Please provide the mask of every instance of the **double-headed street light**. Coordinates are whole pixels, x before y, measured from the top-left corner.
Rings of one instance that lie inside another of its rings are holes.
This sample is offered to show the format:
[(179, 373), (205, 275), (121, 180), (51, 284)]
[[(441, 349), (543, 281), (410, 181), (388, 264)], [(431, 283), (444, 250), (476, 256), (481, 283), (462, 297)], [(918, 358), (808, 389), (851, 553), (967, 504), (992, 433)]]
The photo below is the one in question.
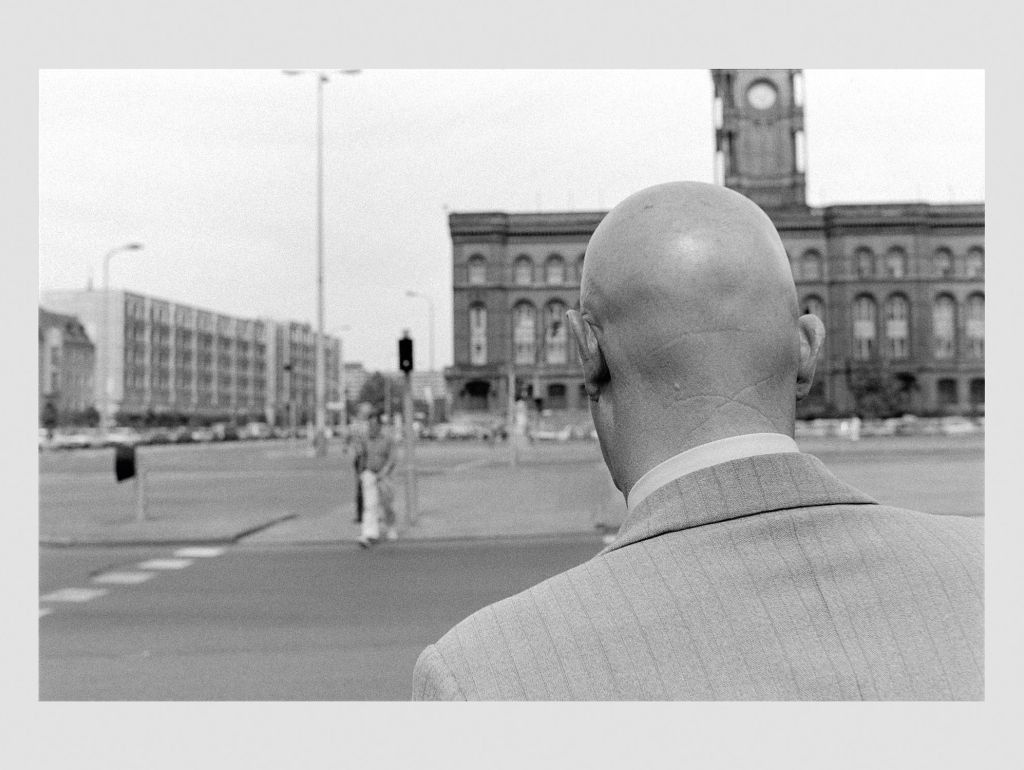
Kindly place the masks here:
[(110, 368), (111, 348), (114, 336), (109, 328), (110, 302), (109, 279), (109, 267), (110, 259), (116, 254), (127, 251), (138, 251), (144, 247), (141, 243), (131, 242), (110, 250), (104, 257), (103, 266), (103, 319), (101, 336), (103, 346), (102, 381), (101, 386), (102, 408), (100, 417), (101, 427), (105, 432), (111, 426), (110, 401), (111, 393)]

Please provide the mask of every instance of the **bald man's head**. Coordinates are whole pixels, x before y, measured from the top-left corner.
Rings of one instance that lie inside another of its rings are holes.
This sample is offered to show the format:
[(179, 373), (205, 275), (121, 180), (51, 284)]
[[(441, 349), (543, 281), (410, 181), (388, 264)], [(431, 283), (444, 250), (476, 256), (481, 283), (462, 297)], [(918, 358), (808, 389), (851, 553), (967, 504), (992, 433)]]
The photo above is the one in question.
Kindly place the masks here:
[(795, 398), (807, 392), (823, 330), (814, 316), (798, 320), (796, 293), (784, 248), (769, 217), (747, 198), (724, 187), (693, 182), (657, 185), (630, 196), (607, 215), (593, 234), (585, 255), (580, 311), (569, 316), (579, 344), (587, 388), (604, 449), (605, 441), (630, 444), (624, 451), (632, 457), (646, 450), (634, 445), (669, 430), (663, 439), (691, 445), (746, 432), (791, 432)]

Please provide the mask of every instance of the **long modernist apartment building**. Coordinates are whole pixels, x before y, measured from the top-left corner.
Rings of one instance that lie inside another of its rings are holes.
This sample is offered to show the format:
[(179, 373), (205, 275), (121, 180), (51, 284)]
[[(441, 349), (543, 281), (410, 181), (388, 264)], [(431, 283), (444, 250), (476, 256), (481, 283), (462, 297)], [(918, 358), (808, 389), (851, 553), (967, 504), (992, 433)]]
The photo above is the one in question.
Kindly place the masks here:
[[(984, 203), (932, 204), (924, 202), (863, 203), (813, 207), (806, 205), (802, 76), (801, 70), (713, 70), (717, 181), (750, 197), (772, 218), (789, 256), (801, 310), (819, 315), (828, 331), (813, 391), (800, 407), (805, 414), (833, 410), (847, 413), (863, 408), (864, 393), (872, 381), (898, 384), (906, 411), (965, 413), (984, 409)], [(453, 264), (454, 364), (446, 373), (456, 410), (504, 411), (512, 381), (519, 397), (539, 399), (546, 409), (578, 409), (587, 406), (574, 344), (564, 322), (565, 309), (577, 304), (585, 247), (605, 212), (502, 213), (469, 212), (449, 214)]]
[[(264, 420), (277, 424), (303, 423), (313, 418), (315, 386), (315, 353), (316, 333), (309, 324), (229, 316), (192, 306), (126, 291), (111, 291), (106, 309), (108, 324), (103, 334), (105, 292), (88, 290), (44, 291), (40, 299), (44, 307), (78, 318), (96, 345), (95, 405), (102, 409), (104, 380), (108, 389), (111, 414), (126, 418), (174, 414), (184, 417)], [(337, 403), (340, 391), (340, 340), (325, 335), (326, 401)]]

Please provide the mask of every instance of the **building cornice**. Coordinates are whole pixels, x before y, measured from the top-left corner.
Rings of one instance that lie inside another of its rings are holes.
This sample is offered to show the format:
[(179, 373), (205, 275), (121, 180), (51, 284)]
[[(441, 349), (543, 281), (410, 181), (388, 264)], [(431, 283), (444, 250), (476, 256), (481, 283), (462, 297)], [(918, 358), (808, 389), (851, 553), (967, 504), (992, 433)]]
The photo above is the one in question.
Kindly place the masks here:
[(466, 240), (476, 237), (508, 237), (553, 235), (590, 236), (607, 212), (582, 211), (578, 212), (508, 213), (502, 212), (473, 212), (453, 213), (449, 215), (449, 228), (453, 240)]

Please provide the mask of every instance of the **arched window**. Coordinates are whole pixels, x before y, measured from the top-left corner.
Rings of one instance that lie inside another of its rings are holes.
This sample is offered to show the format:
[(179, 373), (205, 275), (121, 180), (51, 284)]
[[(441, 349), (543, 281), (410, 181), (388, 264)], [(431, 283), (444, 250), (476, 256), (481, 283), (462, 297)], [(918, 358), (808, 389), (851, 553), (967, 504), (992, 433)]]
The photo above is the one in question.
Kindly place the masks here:
[(487, 363), (487, 309), (482, 303), (475, 303), (469, 308), (470, 346), (470, 365), (482, 365)]
[(821, 280), (822, 276), (822, 255), (816, 250), (811, 249), (804, 252), (801, 258), (800, 277), (805, 280)]
[(875, 301), (871, 296), (862, 295), (855, 300), (853, 307), (853, 355), (856, 360), (869, 360), (873, 357), (876, 343), (876, 324), (877, 310)]
[(982, 294), (972, 294), (968, 299), (966, 305), (966, 314), (965, 331), (967, 354), (973, 358), (984, 359), (984, 328), (985, 300)]
[(934, 277), (949, 277), (953, 276), (954, 258), (952, 253), (949, 248), (941, 247), (935, 250), (933, 254), (933, 268), (932, 273)]
[(567, 405), (566, 393), (567, 391), (565, 383), (552, 383), (547, 386), (547, 397), (545, 407), (552, 409), (565, 409)]
[(905, 251), (899, 247), (893, 247), (888, 250), (885, 259), (885, 271), (886, 277), (901, 278), (906, 276), (907, 272), (907, 256)]
[(526, 364), (533, 365), (536, 361), (536, 310), (533, 305), (523, 302), (513, 308), (513, 335), (514, 363), (519, 364)]
[(805, 297), (801, 305), (803, 314), (812, 314), (816, 316), (824, 322), (825, 318), (824, 303), (817, 295), (810, 295)]
[(937, 381), (937, 389), (938, 401), (940, 406), (950, 406), (958, 404), (959, 400), (958, 387), (958, 382), (954, 379), (945, 378)]
[(968, 250), (965, 265), (966, 278), (981, 278), (984, 274), (984, 251), (979, 247), (973, 247)]
[(935, 359), (948, 359), (954, 356), (956, 344), (956, 313), (955, 300), (950, 295), (941, 295), (934, 301), (933, 312), (933, 347)]
[(906, 298), (901, 295), (893, 295), (887, 300), (885, 308), (885, 324), (886, 352), (889, 358), (895, 360), (906, 359), (909, 355), (909, 304)]
[(860, 247), (855, 252), (854, 259), (856, 274), (858, 277), (865, 278), (873, 277), (875, 273), (875, 256), (872, 250), (866, 247)]
[(533, 263), (529, 256), (521, 255), (515, 260), (514, 267), (514, 276), (513, 280), (516, 285), (530, 285), (533, 281)]
[(469, 258), (467, 263), (468, 267), (468, 283), (473, 284), (486, 284), (487, 276), (486, 258), (479, 254), (475, 254)]
[(565, 262), (563, 258), (557, 254), (553, 254), (547, 260), (545, 266), (545, 279), (548, 284), (560, 285), (565, 283)]
[(546, 362), (552, 364), (562, 364), (567, 363), (567, 326), (565, 317), (566, 309), (565, 304), (559, 301), (553, 301), (546, 306), (544, 322), (545, 326), (544, 342)]
[(976, 407), (983, 407), (985, 402), (985, 382), (984, 378), (975, 378), (970, 381), (970, 403)]

